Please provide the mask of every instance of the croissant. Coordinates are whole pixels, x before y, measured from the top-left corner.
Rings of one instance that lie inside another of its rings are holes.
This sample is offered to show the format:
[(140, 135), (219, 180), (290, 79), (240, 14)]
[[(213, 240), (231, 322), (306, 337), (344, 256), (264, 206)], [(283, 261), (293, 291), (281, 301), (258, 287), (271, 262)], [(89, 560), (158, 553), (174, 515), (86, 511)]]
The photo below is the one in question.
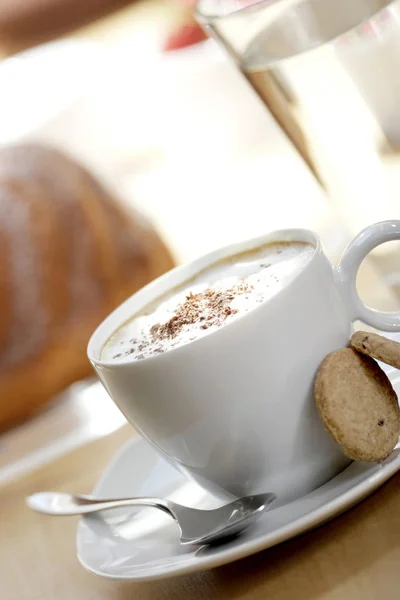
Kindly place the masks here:
[(86, 170), (60, 152), (34, 144), (0, 148), (0, 430), (28, 416), (66, 386), (89, 375), (92, 371), (86, 355), (88, 339), (95, 328), (111, 310), (141, 287), (174, 266), (172, 256), (159, 236), (143, 216), (136, 211), (129, 212)]

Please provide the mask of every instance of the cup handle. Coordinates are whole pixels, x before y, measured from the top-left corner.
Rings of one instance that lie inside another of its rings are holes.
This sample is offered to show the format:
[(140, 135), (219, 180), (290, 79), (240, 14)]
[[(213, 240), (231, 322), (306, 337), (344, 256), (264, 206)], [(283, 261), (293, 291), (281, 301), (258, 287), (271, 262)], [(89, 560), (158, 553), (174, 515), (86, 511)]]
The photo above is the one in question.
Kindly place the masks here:
[(400, 312), (383, 313), (368, 307), (361, 301), (357, 291), (356, 284), (357, 272), (362, 262), (369, 252), (379, 245), (394, 240), (400, 240), (400, 220), (381, 222), (368, 227), (361, 232), (349, 245), (344, 252), (339, 265), (335, 270), (335, 280), (343, 295), (345, 301), (350, 310), (352, 321), (359, 319), (375, 328), (388, 331), (400, 331)]

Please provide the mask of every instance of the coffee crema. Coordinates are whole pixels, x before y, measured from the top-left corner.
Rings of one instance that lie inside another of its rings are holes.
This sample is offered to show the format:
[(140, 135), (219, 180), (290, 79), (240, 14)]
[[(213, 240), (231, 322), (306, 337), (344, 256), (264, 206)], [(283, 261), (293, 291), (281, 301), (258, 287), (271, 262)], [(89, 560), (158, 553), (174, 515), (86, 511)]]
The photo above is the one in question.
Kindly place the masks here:
[(302, 271), (313, 255), (314, 248), (312, 244), (300, 242), (279, 242), (265, 245), (257, 249), (232, 256), (217, 262), (200, 272), (193, 278), (154, 301), (124, 324), (112, 334), (102, 349), (101, 360), (124, 362), (143, 359), (181, 346), (209, 334), (239, 318), (274, 296), (285, 287)]

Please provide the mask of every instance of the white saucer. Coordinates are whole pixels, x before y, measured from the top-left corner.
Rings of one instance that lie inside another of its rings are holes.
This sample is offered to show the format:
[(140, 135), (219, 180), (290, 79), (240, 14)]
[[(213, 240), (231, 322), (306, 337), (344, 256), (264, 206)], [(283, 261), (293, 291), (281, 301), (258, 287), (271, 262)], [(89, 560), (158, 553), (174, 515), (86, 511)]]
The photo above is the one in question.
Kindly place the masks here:
[[(153, 509), (117, 509), (81, 519), (77, 534), (77, 547), (78, 557), (82, 565), (95, 574), (109, 578), (131, 580), (151, 580), (210, 568), (239, 559), (280, 543), (319, 525), (347, 510), (377, 489), (400, 469), (400, 446), (381, 464), (354, 462), (339, 475), (312, 493), (289, 504), (266, 513), (261, 519), (235, 539), (214, 547), (180, 547), (177, 529), (173, 521), (166, 515)], [(167, 497), (190, 506), (208, 508), (221, 504), (221, 499), (210, 498), (197, 484), (187, 481), (183, 475), (157, 454), (147, 442), (136, 437), (125, 445), (103, 475), (94, 492), (97, 497), (156, 496)], [(400, 376), (393, 382), (399, 393)]]

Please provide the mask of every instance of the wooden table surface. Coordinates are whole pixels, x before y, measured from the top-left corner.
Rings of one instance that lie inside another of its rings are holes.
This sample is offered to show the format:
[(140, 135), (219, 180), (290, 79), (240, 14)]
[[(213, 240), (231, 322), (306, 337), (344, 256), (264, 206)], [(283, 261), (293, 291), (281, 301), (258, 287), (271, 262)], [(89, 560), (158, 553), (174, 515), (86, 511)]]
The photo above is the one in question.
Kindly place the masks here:
[(398, 600), (400, 596), (400, 474), (394, 477), (367, 500), (330, 523), (296, 539), (234, 563), (208, 571), (154, 582), (134, 583), (101, 579), (85, 571), (78, 563), (75, 552), (75, 537), (77, 518), (53, 519), (30, 512), (24, 505), (24, 497), (32, 492), (47, 489), (89, 492), (114, 453), (131, 434), (131, 430), (126, 426), (119, 431), (85, 446), (13, 482), (0, 487), (0, 597), (6, 600), (211, 600), (347, 600)]

